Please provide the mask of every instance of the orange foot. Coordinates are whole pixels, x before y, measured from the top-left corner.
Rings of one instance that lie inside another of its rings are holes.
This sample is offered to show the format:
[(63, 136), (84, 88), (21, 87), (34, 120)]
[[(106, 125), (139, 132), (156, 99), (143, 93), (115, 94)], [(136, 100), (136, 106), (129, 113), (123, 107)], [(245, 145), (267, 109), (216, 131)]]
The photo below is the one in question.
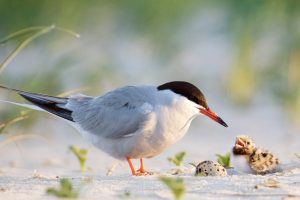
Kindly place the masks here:
[(153, 172), (149, 172), (144, 170), (139, 169), (139, 171), (138, 169), (134, 175), (137, 176), (148, 176), (153, 175)]
[(134, 176), (146, 176), (153, 175), (153, 173), (151, 172), (147, 172), (144, 168), (144, 163), (142, 157), (140, 160), (140, 169), (136, 171), (132, 163), (130, 158), (127, 158), (128, 163), (131, 169), (133, 177)]

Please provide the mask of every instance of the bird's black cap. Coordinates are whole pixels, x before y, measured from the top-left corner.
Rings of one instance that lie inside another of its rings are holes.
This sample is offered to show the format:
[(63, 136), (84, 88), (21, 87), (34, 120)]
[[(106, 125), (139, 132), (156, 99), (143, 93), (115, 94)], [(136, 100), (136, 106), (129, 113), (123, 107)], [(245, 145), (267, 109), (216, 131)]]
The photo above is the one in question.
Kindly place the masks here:
[(197, 87), (192, 84), (188, 82), (182, 81), (172, 81), (174, 82), (169, 82), (164, 84), (157, 87), (158, 90), (166, 90), (168, 89), (172, 91), (177, 94), (179, 94), (183, 96), (197, 104), (200, 105), (206, 109), (208, 109), (208, 104), (207, 106), (206, 100), (203, 94)]

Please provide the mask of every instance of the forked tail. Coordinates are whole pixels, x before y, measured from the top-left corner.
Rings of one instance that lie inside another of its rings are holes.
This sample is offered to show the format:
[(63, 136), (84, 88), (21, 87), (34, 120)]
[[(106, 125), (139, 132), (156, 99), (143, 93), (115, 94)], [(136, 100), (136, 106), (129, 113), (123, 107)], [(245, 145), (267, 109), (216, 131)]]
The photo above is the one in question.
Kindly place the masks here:
[(74, 121), (72, 117), (72, 111), (66, 108), (66, 104), (68, 103), (69, 98), (67, 98), (55, 97), (42, 94), (32, 93), (10, 88), (5, 87), (0, 85), (0, 88), (18, 93), (21, 96), (25, 99), (35, 105), (18, 103), (9, 101), (1, 100), (0, 101), (3, 102), (14, 104), (20, 106), (26, 107), (32, 109), (39, 110), (43, 110), (70, 121)]

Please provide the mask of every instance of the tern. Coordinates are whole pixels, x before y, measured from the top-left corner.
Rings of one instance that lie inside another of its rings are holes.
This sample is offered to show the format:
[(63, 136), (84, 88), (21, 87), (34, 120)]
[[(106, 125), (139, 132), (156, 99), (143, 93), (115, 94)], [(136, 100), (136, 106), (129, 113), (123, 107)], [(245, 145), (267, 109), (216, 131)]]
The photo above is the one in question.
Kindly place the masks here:
[[(64, 98), (35, 93), (27, 92), (2, 86), (0, 88), (16, 92), (32, 104), (27, 104), (5, 101), (6, 102), (26, 107), (33, 109), (45, 111), (66, 120), (80, 132), (83, 137), (95, 146), (113, 157), (122, 160), (127, 160), (131, 170), (132, 174), (136, 176), (149, 174), (145, 169), (143, 159), (153, 157), (159, 154), (182, 138), (188, 130), (192, 120), (199, 115), (204, 115), (224, 126), (228, 127), (226, 123), (214, 112), (210, 109), (202, 92), (195, 86), (189, 82), (181, 81), (173, 81), (157, 86), (127, 86), (113, 90), (101, 96), (92, 97), (81, 94), (77, 94)], [(131, 160), (134, 159), (140, 159), (140, 166), (139, 170), (135, 170)]]
[(260, 148), (256, 147), (254, 142), (249, 136), (245, 135), (240, 135), (236, 137), (236, 139), (235, 144), (232, 151), (233, 155), (233, 161), (235, 165), (238, 170), (244, 173), (265, 174), (277, 171), (279, 169), (278, 166), (280, 162), (279, 160), (274, 154), (267, 150)]

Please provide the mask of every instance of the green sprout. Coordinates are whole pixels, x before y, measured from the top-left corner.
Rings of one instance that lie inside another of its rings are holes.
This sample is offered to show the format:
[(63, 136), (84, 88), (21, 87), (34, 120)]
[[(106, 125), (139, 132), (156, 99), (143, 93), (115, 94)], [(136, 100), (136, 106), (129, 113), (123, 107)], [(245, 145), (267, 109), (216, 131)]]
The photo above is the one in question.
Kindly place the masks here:
[(130, 199), (132, 196), (131, 192), (129, 191), (124, 191), (119, 197), (122, 199)]
[(73, 145), (69, 147), (72, 153), (73, 152), (74, 154), (77, 158), (79, 162), (80, 166), (80, 168), (81, 172), (85, 172), (87, 168), (86, 165), (86, 163), (88, 151), (87, 149), (80, 149), (80, 148)]
[(182, 178), (174, 178), (163, 176), (162, 175), (159, 179), (171, 190), (175, 198), (175, 200), (181, 200), (186, 191), (186, 188), (184, 182)]
[(230, 153), (228, 153), (224, 155), (216, 154), (217, 158), (218, 156), (217, 162), (225, 168), (231, 168), (233, 167), (231, 162)]
[(201, 173), (195, 173), (195, 176), (199, 176), (203, 177), (204, 176), (209, 176), (203, 171), (199, 172)]
[(191, 162), (188, 164), (196, 168), (197, 166), (198, 165), (192, 162)]
[(173, 158), (171, 157), (168, 158), (168, 160), (177, 166), (180, 166), (182, 163), (186, 155), (186, 152), (182, 151), (184, 152), (180, 152), (176, 154), (175, 155)]
[(74, 191), (74, 189), (71, 182), (67, 179), (65, 178), (60, 180), (60, 187), (59, 189), (53, 188), (51, 187), (46, 190), (46, 193), (50, 195), (53, 195), (60, 198), (77, 198), (79, 195), (79, 191)]

